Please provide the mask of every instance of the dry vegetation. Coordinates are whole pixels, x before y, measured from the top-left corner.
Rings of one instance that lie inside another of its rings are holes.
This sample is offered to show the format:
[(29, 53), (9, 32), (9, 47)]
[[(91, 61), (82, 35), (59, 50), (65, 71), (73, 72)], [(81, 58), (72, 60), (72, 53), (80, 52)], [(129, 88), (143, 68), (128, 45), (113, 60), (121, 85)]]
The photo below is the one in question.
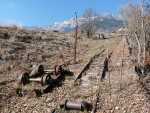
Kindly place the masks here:
[[(131, 66), (128, 53), (127, 44), (125, 44), (124, 65), (122, 68), (122, 80), (120, 77), (120, 67), (122, 59), (122, 52), (123, 44), (122, 37), (116, 34), (112, 36), (112, 38), (103, 40), (87, 39), (85, 35), (80, 35), (80, 39), (78, 39), (77, 54), (77, 59), (78, 63), (76, 64), (69, 65), (70, 70), (73, 71), (75, 76), (67, 78), (62, 86), (55, 88), (52, 92), (42, 95), (42, 97), (36, 97), (33, 89), (41, 88), (40, 84), (30, 84), (24, 87), (24, 97), (18, 97), (15, 92), (16, 84), (16, 80), (18, 71), (24, 68), (30, 69), (31, 65), (40, 63), (45, 65), (45, 68), (52, 68), (55, 64), (59, 63), (59, 59), (60, 49), (64, 56), (65, 60), (72, 62), (73, 58), (73, 43), (74, 41), (72, 32), (67, 34), (63, 33), (48, 32), (44, 31), (39, 35), (39, 32), (35, 31), (23, 30), (19, 30), (14, 37), (15, 31), (16, 28), (0, 28), (1, 40), (1, 55), (0, 78), (1, 76), (0, 85), (0, 99), (1, 97), (0, 105), (0, 109), (2, 113), (10, 112), (14, 113), (18, 112), (27, 113), (25, 112), (39, 113), (43, 113), (52, 112), (53, 108), (57, 108), (57, 112), (66, 112), (59, 109), (59, 103), (67, 99), (72, 100), (85, 100), (93, 103), (96, 95), (94, 87), (89, 94), (81, 94), (78, 86), (73, 86), (74, 79), (79, 73), (83, 68), (86, 63), (93, 55), (99, 52), (103, 48), (107, 49), (108, 48), (113, 51), (110, 66), (110, 72), (107, 74), (105, 82), (101, 82), (101, 98), (99, 106), (101, 108), (97, 108), (97, 112), (101, 112), (128, 113), (149, 113), (149, 104), (147, 96), (148, 96), (138, 80), (138, 76), (135, 75)], [(6, 33), (8, 36), (7, 40), (2, 36)], [(106, 52), (102, 58), (103, 60), (106, 56)], [(110, 82), (108, 78), (110, 74)], [(26, 36), (31, 37), (26, 39)], [(109, 96), (111, 92), (111, 97)], [(11, 38), (15, 38), (13, 40)], [(102, 63), (103, 61), (99, 61)]]
[[(64, 55), (65, 60), (68, 61), (73, 60), (73, 41), (74, 43), (73, 34), (71, 33), (57, 33), (48, 31), (39, 31), (41, 32), (34, 30), (27, 30), (14, 27), (12, 28), (1, 27), (0, 30), (1, 37), (0, 39), (1, 51), (0, 57), (1, 55), (0, 64), (1, 62), (0, 68), (1, 86), (0, 95), (1, 101), (0, 106), (2, 112), (14, 111), (15, 112), (31, 112), (30, 109), (26, 111), (22, 106), (25, 104), (29, 104), (30, 105), (28, 107), (32, 107), (31, 103), (26, 100), (33, 101), (37, 99), (37, 100), (39, 104), (38, 105), (44, 104), (44, 103), (40, 101), (44, 101), (42, 98), (49, 98), (49, 95), (54, 95), (51, 97), (55, 98), (56, 94), (54, 93), (59, 94), (54, 91), (53, 93), (47, 94), (42, 97), (41, 99), (36, 98), (32, 99), (32, 94), (26, 94), (26, 96), (22, 98), (18, 97), (15, 93), (16, 84), (15, 83), (16, 80), (18, 75), (18, 71), (24, 69), (24, 68), (31, 69), (31, 66), (35, 64), (40, 64), (38, 63), (44, 64), (44, 65), (46, 69), (51, 68), (56, 64), (59, 63), (59, 54), (62, 52)], [(84, 39), (84, 34), (80, 40), (79, 38), (79, 42), (77, 50), (79, 64), (74, 65), (70, 65), (70, 69), (75, 73), (79, 73), (84, 65), (88, 60), (92, 56), (96, 53), (104, 46), (106, 47), (116, 43), (117, 39), (109, 39), (112, 41), (104, 40), (100, 40)], [(28, 92), (29, 93), (32, 88), (29, 87), (31, 86), (27, 86)], [(42, 106), (38, 108), (43, 110)], [(52, 109), (51, 107), (47, 107), (47, 109)], [(33, 103), (33, 107), (37, 107), (34, 105), (34, 101)], [(49, 103), (49, 105), (54, 105), (51, 103)], [(57, 102), (54, 101), (56, 105)], [(38, 85), (35, 87), (38, 88)], [(19, 111), (17, 110), (22, 110), (23, 111)], [(43, 111), (39, 111), (37, 112), (41, 112)], [(77, 67), (78, 69), (74, 68)], [(18, 108), (14, 108), (17, 107), (18, 105)]]
[[(75, 40), (74, 36), (74, 32), (67, 33), (50, 31), (38, 29), (34, 30), (30, 30), (17, 27), (0, 27), (0, 113), (54, 113), (53, 110), (58, 113), (78, 113), (81, 111), (68, 111), (61, 109), (59, 105), (66, 100), (79, 101), (87, 101), (95, 105), (94, 103), (97, 98), (97, 93), (99, 98), (96, 109), (97, 113), (150, 113), (150, 77), (148, 71), (147, 76), (138, 76), (135, 71), (135, 66), (145, 66), (145, 60), (148, 56), (149, 49), (148, 45), (149, 39), (149, 16), (143, 16), (141, 9), (141, 7), (129, 5), (128, 7), (124, 8), (123, 13), (127, 20), (127, 28), (123, 32), (107, 33), (104, 34), (107, 39), (98, 39), (94, 32), (92, 33), (91, 29), (83, 33), (76, 34), (77, 62), (74, 64), (74, 44)], [(72, 76), (67, 76), (61, 86), (55, 87), (53, 90), (38, 97), (35, 93), (35, 89), (43, 89), (39, 83), (31, 83), (23, 87), (23, 95), (21, 98), (16, 94), (17, 80), (20, 70), (29, 70), (34, 64), (43, 64), (45, 69), (53, 69), (55, 65), (62, 63), (60, 56), (64, 58), (64, 61), (68, 63), (68, 68), (75, 74)], [(101, 54), (97, 55), (88, 67), (79, 82), (75, 86), (74, 81), (85, 66), (94, 55), (99, 53), (104, 50)], [(112, 53), (109, 60), (108, 65), (109, 68), (103, 81), (99, 81), (103, 72), (105, 58), (108, 58), (110, 53)], [(130, 12), (133, 16), (128, 17)], [(147, 65), (150, 62), (146, 62)], [(91, 16), (90, 14), (86, 16)], [(89, 22), (90, 24), (90, 17)]]

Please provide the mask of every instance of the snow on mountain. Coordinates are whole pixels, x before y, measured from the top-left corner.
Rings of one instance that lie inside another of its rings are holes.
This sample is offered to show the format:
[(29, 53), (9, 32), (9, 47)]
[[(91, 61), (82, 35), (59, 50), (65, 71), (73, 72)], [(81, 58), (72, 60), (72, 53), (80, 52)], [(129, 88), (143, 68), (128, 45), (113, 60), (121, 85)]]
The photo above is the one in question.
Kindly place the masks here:
[[(105, 30), (108, 28), (109, 30), (108, 26), (113, 28), (115, 26), (116, 28), (118, 23), (118, 28), (121, 24), (121, 21), (123, 21), (118, 18), (111, 15), (106, 15), (108, 16), (99, 16), (91, 17), (91, 20), (96, 20), (96, 24), (97, 24), (99, 28), (98, 29), (103, 29), (104, 26)], [(72, 17), (70, 20), (66, 20), (62, 22), (55, 22), (54, 25), (51, 26), (51, 30), (63, 31), (64, 32), (72, 31), (75, 27), (75, 21)], [(78, 18), (78, 22), (79, 26), (81, 26), (89, 21), (88, 20), (88, 19), (83, 17), (79, 17), (81, 18)], [(102, 28), (101, 27), (100, 25), (103, 25)], [(106, 24), (111, 24), (109, 25)]]
[[(62, 22), (55, 22), (54, 25), (51, 26), (52, 31), (53, 30), (64, 31), (70, 31), (74, 29), (75, 27), (75, 21), (72, 17), (70, 20), (66, 20)], [(88, 22), (87, 18), (80, 17), (79, 19), (78, 17), (78, 22), (79, 26), (83, 24), (84, 23)], [(97, 18), (95, 17), (91, 18), (94, 20), (94, 18)]]

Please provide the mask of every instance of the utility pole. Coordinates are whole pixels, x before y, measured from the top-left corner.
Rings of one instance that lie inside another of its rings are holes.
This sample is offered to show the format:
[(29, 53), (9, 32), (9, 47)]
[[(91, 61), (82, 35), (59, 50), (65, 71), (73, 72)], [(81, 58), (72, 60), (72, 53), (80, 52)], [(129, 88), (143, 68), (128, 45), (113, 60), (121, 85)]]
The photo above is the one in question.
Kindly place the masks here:
[(143, 51), (143, 65), (144, 67), (145, 57), (146, 51), (145, 50), (146, 46), (146, 42), (145, 31), (145, 27), (144, 23), (145, 25), (144, 18), (145, 20), (144, 15), (144, 0), (141, 0), (141, 11), (142, 25), (142, 35), (144, 44), (143, 42), (144, 46)]
[(77, 60), (77, 46), (78, 32), (78, 22), (77, 18), (78, 20), (77, 13), (76, 11), (75, 13), (75, 25), (76, 23), (75, 30), (75, 36), (74, 49), (74, 63), (78, 62), (77, 61), (76, 58)]

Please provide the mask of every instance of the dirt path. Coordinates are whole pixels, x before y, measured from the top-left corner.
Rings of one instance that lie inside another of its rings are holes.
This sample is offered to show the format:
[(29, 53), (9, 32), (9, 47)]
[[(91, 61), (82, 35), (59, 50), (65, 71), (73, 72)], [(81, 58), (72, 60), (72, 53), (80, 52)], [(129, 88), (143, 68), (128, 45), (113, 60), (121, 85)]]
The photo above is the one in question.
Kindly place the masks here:
[[(148, 102), (147, 98), (146, 98), (142, 88), (141, 87), (140, 83), (138, 82), (138, 78), (134, 72), (134, 68), (131, 66), (129, 58), (129, 54), (127, 46), (126, 41), (123, 39), (115, 49), (114, 48), (113, 54), (111, 58), (110, 66), (110, 70), (106, 79), (103, 83), (102, 96), (103, 101), (103, 105), (101, 108), (100, 113), (143, 113), (150, 113), (150, 105)], [(109, 80), (110, 78), (110, 82)]]

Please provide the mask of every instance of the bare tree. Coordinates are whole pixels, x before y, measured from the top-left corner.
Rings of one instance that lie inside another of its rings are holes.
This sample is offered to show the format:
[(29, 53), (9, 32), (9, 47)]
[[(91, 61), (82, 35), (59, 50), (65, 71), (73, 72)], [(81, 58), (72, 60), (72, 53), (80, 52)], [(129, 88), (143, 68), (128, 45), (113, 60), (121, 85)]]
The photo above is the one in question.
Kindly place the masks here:
[(95, 22), (96, 14), (91, 8), (87, 9), (86, 9), (83, 15), (84, 19), (85, 17), (87, 21), (86, 23), (82, 25), (81, 30), (85, 32), (86, 32), (88, 38), (92, 37), (96, 30)]
[[(141, 13), (139, 10), (138, 6), (135, 6), (131, 4), (129, 4), (123, 8), (121, 12), (125, 22), (127, 24), (128, 30), (128, 35), (129, 45), (134, 51), (132, 52), (133, 58), (137, 58), (134, 56), (138, 56), (138, 58), (136, 59), (138, 62), (138, 63), (142, 62), (140, 61), (141, 57), (140, 59), (141, 55), (141, 47), (139, 39), (140, 25), (139, 26), (140, 22), (139, 21)], [(136, 51), (134, 50), (136, 47)]]
[[(123, 17), (125, 20), (127, 24), (128, 32), (128, 36), (129, 44), (132, 48), (133, 50), (132, 54), (139, 64), (144, 66), (145, 64), (145, 59), (147, 52), (146, 53), (147, 46), (147, 42), (150, 41), (149, 39), (150, 35), (150, 23), (149, 14), (148, 14), (146, 9), (150, 7), (147, 6), (150, 2), (150, 0), (146, 0), (148, 1), (146, 3), (145, 0), (141, 0), (141, 3), (135, 5), (131, 4), (129, 4), (123, 8), (121, 12)], [(137, 56), (139, 57), (136, 57)]]

